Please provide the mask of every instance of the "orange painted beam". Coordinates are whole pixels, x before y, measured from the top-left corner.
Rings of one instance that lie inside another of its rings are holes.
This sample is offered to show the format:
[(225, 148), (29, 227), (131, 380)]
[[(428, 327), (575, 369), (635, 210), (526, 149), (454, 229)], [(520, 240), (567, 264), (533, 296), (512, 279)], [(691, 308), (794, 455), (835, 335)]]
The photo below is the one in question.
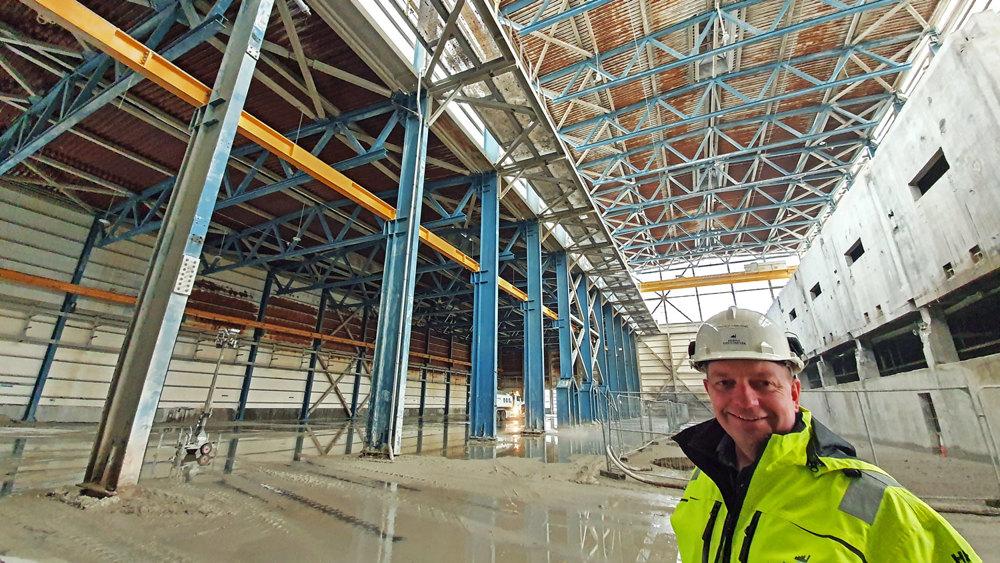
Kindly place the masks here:
[(666, 291), (677, 289), (739, 283), (755, 281), (762, 281), (791, 278), (795, 271), (795, 266), (776, 270), (768, 270), (753, 272), (740, 272), (702, 276), (682, 277), (666, 280), (646, 282), (640, 282), (640, 292), (651, 292)]
[[(0, 280), (26, 286), (58, 292), (78, 295), (98, 300), (133, 306), (136, 302), (136, 298), (132, 296), (27, 274), (7, 269), (0, 269)], [(305, 330), (298, 329), (190, 308), (185, 308), (185, 315), (189, 317), (251, 328), (260, 328), (267, 332), (285, 334), (353, 346), (374, 349), (374, 344)], [(440, 356), (411, 352), (409, 356), (443, 362), (455, 365), (471, 366), (471, 363)], [(193, 323), (199, 325), (204, 323)]]

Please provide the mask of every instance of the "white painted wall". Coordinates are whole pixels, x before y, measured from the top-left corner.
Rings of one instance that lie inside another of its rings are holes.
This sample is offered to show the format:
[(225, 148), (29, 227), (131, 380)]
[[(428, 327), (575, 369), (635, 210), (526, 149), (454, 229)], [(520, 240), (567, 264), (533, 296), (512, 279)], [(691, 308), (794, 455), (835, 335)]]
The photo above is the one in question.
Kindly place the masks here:
[(700, 323), (675, 323), (661, 326), (661, 334), (639, 336), (638, 343), (639, 366), (641, 390), (645, 393), (673, 392), (675, 379), (677, 392), (693, 392), (699, 394), (703, 393), (702, 376), (689, 365), (687, 351), (688, 344), (696, 335)]
[[(81, 297), (65, 331), (38, 408), (38, 420), (69, 421), (98, 421), (132, 309), (127, 307)], [(39, 197), (7, 189), (0, 191), (0, 267), (56, 280), (69, 281), (89, 228), (91, 217)], [(0, 414), (20, 418), (26, 405), (64, 295), (0, 281)], [(265, 340), (258, 354), (248, 402), (248, 418), (265, 409), (281, 409), (296, 413), (302, 404), (309, 357), (302, 348)], [(173, 409), (198, 407), (204, 402), (218, 354), (213, 331), (182, 327), (160, 400), (161, 418)], [(95, 249), (87, 266), (82, 285), (132, 295), (137, 295), (155, 238), (149, 235)], [(225, 352), (214, 402), (216, 408), (236, 409), (252, 333), (246, 330), (241, 350)], [(247, 292), (258, 302), (264, 283), (264, 271), (252, 269), (223, 272), (211, 279), (237, 290)], [(429, 412), (443, 412), (446, 390), (443, 372), (429, 370), (425, 404)], [(419, 365), (409, 371), (405, 404), (408, 409), (418, 409), (420, 397)], [(331, 392), (315, 416), (343, 416), (343, 411), (335, 394)], [(451, 413), (464, 412), (466, 392), (464, 385), (452, 384)], [(350, 404), (354, 381), (353, 366), (337, 386)], [(319, 399), (330, 384), (320, 369), (316, 375), (311, 402)], [(330, 372), (347, 371), (349, 358), (331, 357)], [(292, 298), (316, 307), (319, 296), (296, 294)], [(361, 377), (360, 396), (368, 395), (368, 377)]]

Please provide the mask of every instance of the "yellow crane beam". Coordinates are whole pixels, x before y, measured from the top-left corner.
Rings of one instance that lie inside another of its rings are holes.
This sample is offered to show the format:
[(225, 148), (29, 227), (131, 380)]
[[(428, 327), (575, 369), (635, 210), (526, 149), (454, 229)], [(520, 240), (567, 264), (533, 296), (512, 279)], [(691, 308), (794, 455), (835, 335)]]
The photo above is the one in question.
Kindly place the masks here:
[(749, 282), (791, 278), (795, 271), (795, 266), (781, 269), (752, 272), (741, 272), (713, 275), (682, 277), (666, 280), (646, 282), (640, 282), (640, 292), (659, 292), (677, 289)]
[[(200, 107), (208, 104), (211, 93), (210, 88), (125, 32), (75, 0), (21, 0), (24, 4), (51, 18), (65, 28), (89, 38), (105, 53), (195, 107)], [(242, 111), (237, 130), (244, 136), (335, 191), (353, 201), (383, 220), (393, 220), (396, 216), (395, 208), (333, 168), (314, 155), (247, 112)], [(478, 262), (424, 227), (420, 227), (419, 237), (422, 242), (470, 272), (478, 272), (480, 268)], [(527, 295), (505, 279), (499, 279), (499, 288), (520, 300), (527, 301)], [(555, 311), (543, 306), (544, 314), (555, 321), (559, 318)]]

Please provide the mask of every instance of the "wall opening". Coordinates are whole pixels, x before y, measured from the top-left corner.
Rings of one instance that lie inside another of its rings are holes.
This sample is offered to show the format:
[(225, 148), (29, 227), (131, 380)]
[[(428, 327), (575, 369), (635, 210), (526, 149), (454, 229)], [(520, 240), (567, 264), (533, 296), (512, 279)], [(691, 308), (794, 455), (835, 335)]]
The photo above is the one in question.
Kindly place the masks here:
[(794, 308), (790, 310), (789, 315), (790, 320), (794, 320), (793, 321), (797, 318), (797, 314), (795, 309)]
[[(985, 283), (948, 297), (956, 303), (945, 309), (947, 322), (961, 360), (965, 360), (988, 355), (1000, 353), (1000, 325), (996, 321), (1000, 316), (1000, 289), (995, 286), (988, 288)], [(997, 283), (997, 276), (989, 276), (984, 282)]]
[(915, 200), (920, 198), (924, 194), (949, 170), (950, 166), (942, 150), (940, 147), (910, 183), (910, 188)]
[(845, 254), (846, 261), (849, 266), (858, 260), (865, 252), (861, 239), (859, 238), (850, 248)]
[(809, 291), (810, 295), (812, 299), (816, 299), (822, 292), (821, 288), (819, 283), (817, 282)]
[(891, 336), (878, 341), (873, 340), (873, 349), (881, 377), (928, 367), (926, 361), (923, 350), (923, 344), (915, 329), (911, 329), (897, 332)]
[(969, 249), (969, 253), (973, 263), (977, 263), (981, 261), (984, 257), (981, 249), (978, 244)]
[(929, 433), (936, 438), (936, 446), (940, 451), (942, 455), (945, 455), (945, 448), (943, 443), (941, 427), (932, 398), (930, 393), (926, 392), (918, 393), (918, 397), (925, 422)]
[(828, 359), (827, 362), (830, 366), (836, 381), (839, 384), (852, 382), (860, 380), (857, 367), (857, 359), (853, 349), (847, 351)]

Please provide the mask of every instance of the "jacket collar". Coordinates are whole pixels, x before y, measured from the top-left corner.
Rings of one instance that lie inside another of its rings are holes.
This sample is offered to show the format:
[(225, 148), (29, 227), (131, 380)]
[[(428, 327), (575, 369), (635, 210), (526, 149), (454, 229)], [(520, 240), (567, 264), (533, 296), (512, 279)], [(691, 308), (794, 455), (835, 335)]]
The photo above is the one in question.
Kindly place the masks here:
[[(810, 411), (801, 406), (793, 431), (782, 435), (771, 435), (757, 464), (757, 470), (765, 470), (776, 464), (788, 464), (807, 467), (819, 474), (824, 470), (843, 468), (836, 460), (856, 458), (856, 451), (851, 445), (818, 421), (813, 419)], [(731, 440), (716, 420), (712, 419), (678, 433), (673, 438), (692, 462), (710, 476), (717, 473), (716, 467), (726, 464), (719, 454), (720, 445)]]

